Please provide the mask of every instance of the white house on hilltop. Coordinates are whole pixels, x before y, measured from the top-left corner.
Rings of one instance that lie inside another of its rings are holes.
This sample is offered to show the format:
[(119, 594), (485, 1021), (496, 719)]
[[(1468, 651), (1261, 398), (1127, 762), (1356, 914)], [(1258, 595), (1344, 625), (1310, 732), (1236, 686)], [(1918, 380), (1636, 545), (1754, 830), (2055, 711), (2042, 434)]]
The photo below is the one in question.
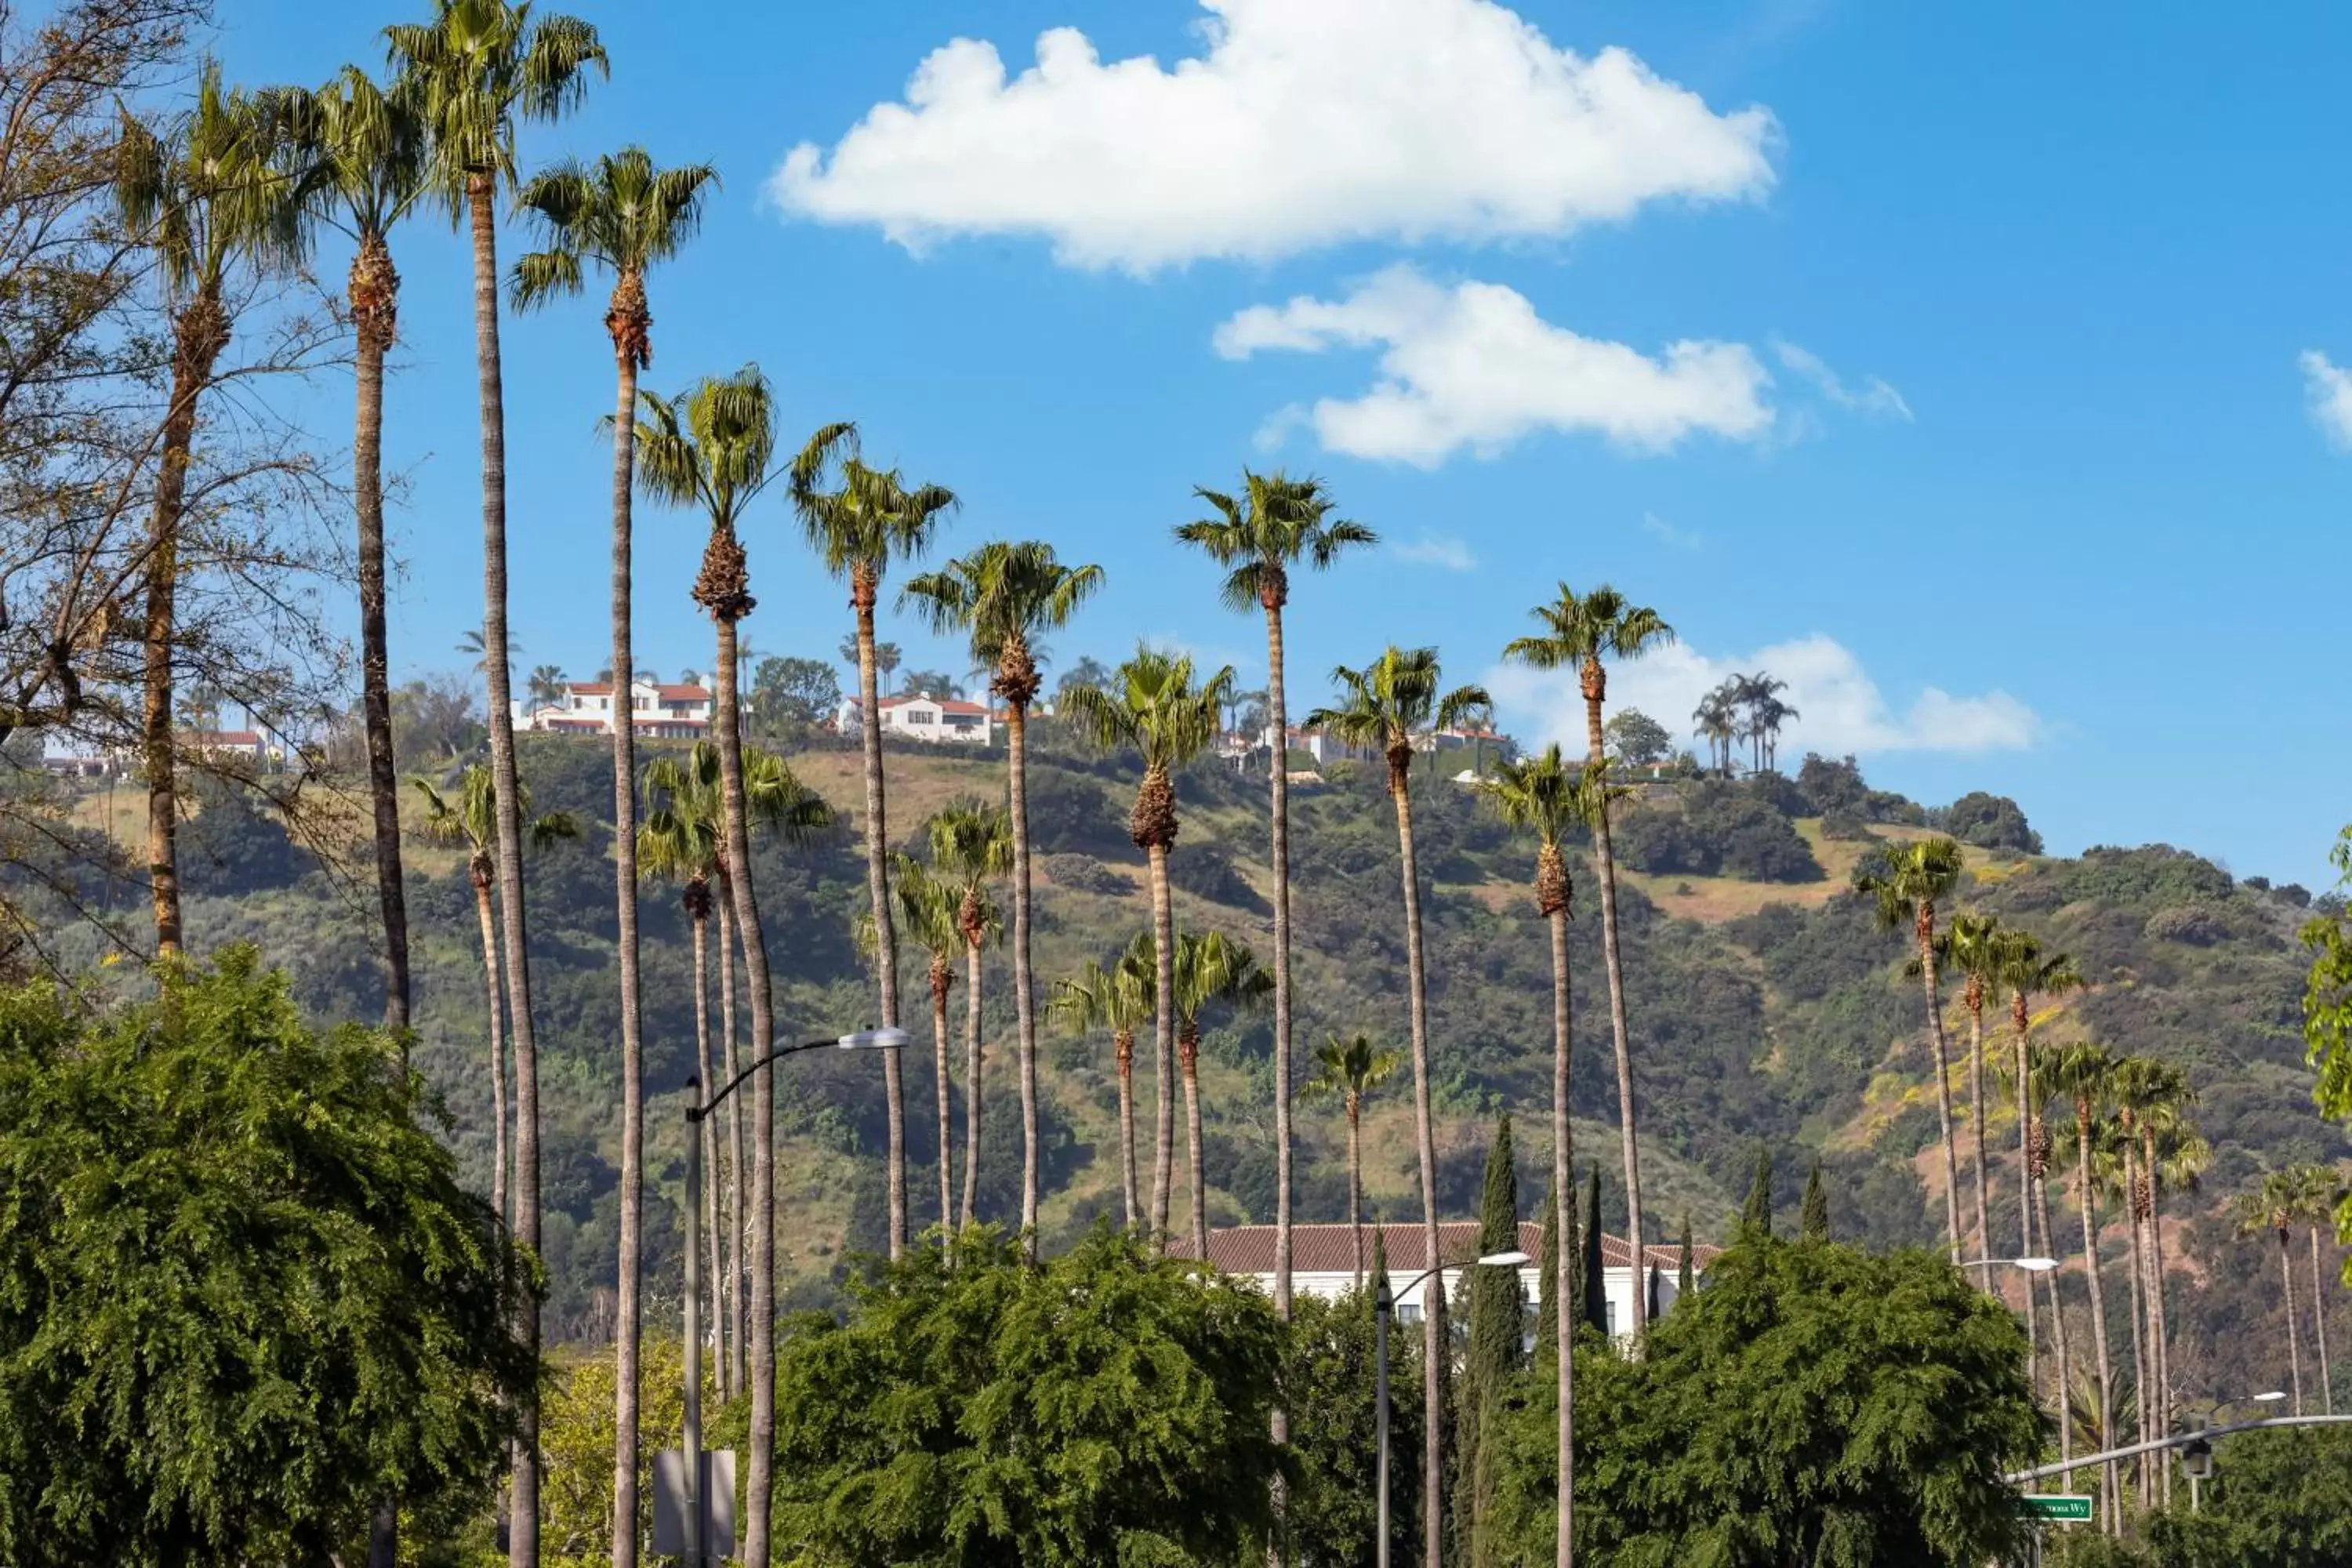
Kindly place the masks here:
[[(1633, 1331), (1637, 1289), (1646, 1287), (1654, 1294), (1654, 1315), (1664, 1312), (1679, 1296), (1680, 1249), (1673, 1245), (1651, 1245), (1638, 1279), (1632, 1247), (1620, 1237), (1604, 1234), (1601, 1244), (1609, 1331), (1615, 1336)], [(1293, 1226), (1293, 1288), (1297, 1294), (1334, 1300), (1353, 1289), (1357, 1279), (1352, 1228), (1345, 1224), (1308, 1224)], [(1272, 1292), (1276, 1231), (1274, 1226), (1245, 1226), (1212, 1229), (1207, 1239), (1208, 1260), (1228, 1275), (1249, 1279)], [(1394, 1224), (1380, 1230), (1398, 1322), (1419, 1322), (1423, 1311), (1421, 1289), (1407, 1289), (1426, 1267), (1423, 1228), (1418, 1224)], [(1523, 1299), (1532, 1314), (1541, 1292), (1541, 1225), (1521, 1222), (1517, 1246), (1531, 1260), (1518, 1270)], [(1478, 1255), (1479, 1223), (1458, 1221), (1440, 1224), (1440, 1257), (1448, 1259), (1469, 1259)], [(1695, 1279), (1721, 1254), (1718, 1247), (1697, 1244), (1692, 1250)], [(1455, 1266), (1442, 1271), (1449, 1301), (1462, 1270)], [(1374, 1226), (1365, 1226), (1365, 1265), (1370, 1266)], [(1190, 1256), (1189, 1238), (1171, 1248), (1179, 1255)]]
[[(993, 738), (993, 721), (986, 706), (956, 699), (939, 699), (927, 692), (879, 700), (877, 708), (883, 734), (930, 743), (988, 745)], [(836, 729), (843, 734), (857, 734), (862, 724), (862, 706), (856, 697), (845, 699), (836, 712)]]
[[(638, 680), (629, 686), (628, 702), (635, 734), (643, 738), (698, 739), (708, 733), (712, 710), (712, 693), (701, 685), (667, 684)], [(614, 727), (615, 687), (612, 682), (573, 682), (563, 685), (555, 702), (536, 706), (520, 698), (512, 703), (513, 721), (518, 729), (546, 732), (611, 734)]]

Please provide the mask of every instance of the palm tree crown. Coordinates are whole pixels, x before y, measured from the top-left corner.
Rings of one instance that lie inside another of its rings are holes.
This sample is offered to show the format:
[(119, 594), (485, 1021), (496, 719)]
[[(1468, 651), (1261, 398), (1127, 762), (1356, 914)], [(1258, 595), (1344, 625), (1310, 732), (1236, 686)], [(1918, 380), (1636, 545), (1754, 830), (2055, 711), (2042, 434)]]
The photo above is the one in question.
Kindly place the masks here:
[(463, 218), (471, 184), (484, 180), (511, 184), (515, 178), (515, 127), (519, 121), (550, 121), (566, 115), (584, 97), (589, 68), (609, 75), (609, 61), (593, 26), (561, 13), (535, 16), (529, 0), (436, 0), (432, 21), (385, 28), (389, 57), (408, 79), (431, 140), (430, 184), (455, 220)]
[(1116, 671), (1111, 690), (1075, 687), (1064, 695), (1067, 714), (1082, 733), (1101, 751), (1130, 746), (1140, 755), (1147, 774), (1130, 821), (1130, 836), (1139, 847), (1171, 847), (1177, 833), (1171, 774), (1213, 745), (1218, 733), (1220, 710), (1235, 679), (1231, 666), (1223, 667), (1206, 680), (1196, 683), (1192, 658), (1142, 647)]
[(429, 144), (414, 78), (398, 77), (388, 89), (358, 66), (347, 65), (335, 78), (316, 89), (278, 87), (260, 96), (295, 153), (298, 168), (292, 193), (306, 213), (340, 228), (365, 246), (370, 237), (381, 237), (428, 194)]
[(1629, 661), (1675, 640), (1675, 633), (1654, 609), (1632, 605), (1621, 592), (1604, 584), (1580, 596), (1563, 581), (1556, 602), (1538, 606), (1530, 613), (1546, 628), (1539, 634), (1512, 640), (1504, 650), (1505, 658), (1543, 669), (1574, 667), (1580, 670), (1586, 700), (1599, 702), (1605, 695), (1604, 658)]
[[(891, 559), (920, 556), (946, 515), (961, 504), (945, 487), (928, 484), (909, 488), (898, 470), (870, 468), (858, 455), (856, 426), (844, 423), (826, 426), (815, 433), (790, 465), (789, 491), (810, 543), (833, 574), (850, 578), (854, 596), (862, 595), (867, 606)], [(824, 488), (829, 475), (834, 488)]]
[(1386, 1084), (1405, 1063), (1404, 1054), (1393, 1048), (1376, 1048), (1368, 1035), (1360, 1031), (1346, 1037), (1333, 1031), (1317, 1049), (1318, 1072), (1300, 1085), (1298, 1095), (1303, 1100), (1330, 1097), (1356, 1103)]
[(1336, 504), (1320, 480), (1244, 471), (1243, 494), (1238, 498), (1202, 487), (1194, 491), (1217, 515), (1178, 527), (1177, 538), (1201, 547), (1214, 562), (1230, 569), (1221, 592), (1225, 604), (1235, 610), (1279, 609), (1286, 603), (1288, 566), (1303, 560), (1318, 570), (1328, 568), (1347, 550), (1377, 543), (1378, 535), (1367, 526), (1328, 515)]
[(1880, 923), (1890, 931), (1919, 926), (1931, 918), (1934, 907), (1948, 899), (1958, 885), (1964, 866), (1958, 844), (1948, 837), (1937, 837), (1910, 843), (1890, 844), (1881, 849), (1882, 867), (1858, 870), (1853, 881), (1855, 891), (1874, 899)]
[(231, 266), (247, 258), (266, 267), (289, 265), (302, 258), (307, 232), (296, 184), (285, 167), (287, 123), (276, 95), (257, 95), (226, 87), (217, 63), (206, 61), (200, 73), (195, 103), (160, 132), (125, 110), (116, 155), (113, 197), (124, 221), (153, 251), (175, 295), (216, 293)]
[(1381, 749), (1389, 760), (1392, 785), (1409, 767), (1415, 738), (1432, 730), (1450, 728), (1491, 708), (1491, 699), (1483, 688), (1468, 685), (1443, 691), (1437, 652), (1433, 647), (1405, 649), (1391, 646), (1361, 670), (1341, 666), (1330, 677), (1339, 689), (1339, 705), (1312, 710), (1304, 721), (1309, 728), (1326, 728), (1350, 744)]
[[(720, 761), (715, 743), (698, 740), (685, 756), (663, 756), (646, 770), (646, 786), (652, 807), (639, 831), (639, 852), (646, 873), (696, 880), (714, 874), (724, 859), (723, 798)], [(778, 832), (788, 843), (803, 844), (833, 823), (833, 813), (821, 795), (802, 783), (777, 754), (757, 748), (745, 748), (744, 781), (748, 825)]]
[[(496, 831), (496, 788), (490, 770), (478, 763), (467, 767), (453, 797), (427, 778), (415, 776), (410, 783), (424, 801), (424, 830), (428, 838), (466, 847), (478, 876), (486, 875), (494, 849)], [(533, 847), (579, 837), (578, 821), (568, 812), (553, 811), (528, 820), (524, 831)], [(528, 788), (520, 791), (518, 805), (527, 815), (530, 805)]]
[(510, 289), (517, 309), (528, 310), (553, 298), (581, 292), (585, 265), (601, 266), (615, 278), (613, 306), (606, 321), (618, 351), (640, 366), (650, 363), (650, 316), (646, 311), (642, 278), (654, 263), (672, 257), (698, 226), (705, 197), (719, 183), (716, 170), (706, 163), (662, 170), (640, 147), (631, 146), (585, 165), (568, 160), (532, 177), (519, 193), (518, 205), (535, 218), (547, 247), (520, 257), (511, 272)]
[(1539, 911), (1547, 916), (1570, 910), (1573, 889), (1561, 847), (1571, 827), (1590, 825), (1607, 800), (1623, 795), (1624, 788), (1609, 784), (1606, 766), (1570, 770), (1559, 743), (1553, 742), (1541, 752), (1501, 763), (1494, 778), (1481, 782), (1478, 791), (1494, 804), (1509, 825), (1534, 832), (1539, 844), (1536, 889)]
[(1104, 574), (1099, 565), (1073, 566), (1058, 561), (1052, 545), (1038, 542), (992, 542), (909, 582), (900, 595), (900, 607), (914, 607), (936, 633), (967, 632), (972, 658), (991, 672), (991, 689), (1008, 703), (1025, 707), (1038, 691), (1039, 679), (1034, 662), (1037, 635), (1061, 627), (1103, 585)]

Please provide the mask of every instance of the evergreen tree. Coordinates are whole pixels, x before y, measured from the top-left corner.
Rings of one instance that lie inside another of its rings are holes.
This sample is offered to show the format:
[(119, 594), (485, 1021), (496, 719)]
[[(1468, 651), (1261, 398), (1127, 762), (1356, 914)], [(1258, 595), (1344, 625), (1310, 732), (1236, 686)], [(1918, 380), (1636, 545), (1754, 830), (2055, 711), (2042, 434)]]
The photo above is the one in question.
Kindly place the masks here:
[(1693, 1229), (1687, 1209), (1683, 1218), (1680, 1240), (1680, 1256), (1677, 1286), (1679, 1298), (1690, 1295), (1695, 1289)]
[(1767, 1237), (1772, 1235), (1772, 1161), (1769, 1145), (1759, 1144), (1753, 1183), (1742, 1214), (1741, 1233)]
[(1563, 1229), (1559, 1244), (1567, 1248), (1570, 1265), (1569, 1281), (1564, 1305), (1569, 1331), (1573, 1335), (1575, 1324), (1583, 1319), (1586, 1290), (1586, 1262), (1583, 1238), (1588, 1228), (1580, 1218), (1577, 1188), (1571, 1178), (1570, 1187), (1559, 1205)]
[[(1517, 1268), (1474, 1268), (1464, 1269), (1469, 1347), (1458, 1394), (1454, 1533), (1475, 1568), (1486, 1568), (1499, 1561), (1500, 1543), (1484, 1524), (1494, 1516), (1493, 1495), (1501, 1428), (1512, 1384), (1523, 1364), (1524, 1302)], [(1488, 1256), (1517, 1247), (1517, 1194), (1510, 1118), (1507, 1112), (1498, 1122), (1486, 1166), (1478, 1255)]]
[(1597, 1161), (1591, 1172), (1582, 1238), (1581, 1297), (1583, 1320), (1597, 1332), (1606, 1336), (1609, 1330), (1601, 1214), (1601, 1173)]
[[(1548, 1189), (1542, 1226), (1539, 1263), (1538, 1306), (1533, 1362), (1538, 1367), (1551, 1364), (1557, 1348), (1559, 1320), (1559, 1306), (1554, 1284), (1557, 1276), (1556, 1264), (1561, 1244), (1559, 1195), (1556, 1187)], [(1575, 1220), (1571, 1211), (1569, 1221), (1572, 1234)]]
[(1812, 1163), (1803, 1197), (1801, 1225), (1801, 1238), (1808, 1242), (1822, 1242), (1829, 1240), (1829, 1216), (1820, 1163), (1817, 1158)]

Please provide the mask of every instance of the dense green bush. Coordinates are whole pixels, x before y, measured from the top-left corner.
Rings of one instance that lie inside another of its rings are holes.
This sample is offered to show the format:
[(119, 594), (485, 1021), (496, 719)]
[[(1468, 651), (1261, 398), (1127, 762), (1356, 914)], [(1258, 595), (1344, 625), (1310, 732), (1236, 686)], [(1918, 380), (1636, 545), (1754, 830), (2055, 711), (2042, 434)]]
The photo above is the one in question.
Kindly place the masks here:
[(1820, 881), (1826, 875), (1807, 844), (1775, 801), (1787, 784), (1769, 774), (1744, 784), (1705, 781), (1688, 790), (1678, 806), (1647, 806), (1628, 813), (1617, 832), (1617, 850), (1626, 866), (1656, 875), (1723, 875), (1767, 882)]
[(2042, 837), (2029, 826), (2023, 812), (2013, 799), (1979, 791), (1964, 794), (1941, 814), (1941, 829), (1963, 843), (1990, 849), (2038, 854), (2042, 850)]

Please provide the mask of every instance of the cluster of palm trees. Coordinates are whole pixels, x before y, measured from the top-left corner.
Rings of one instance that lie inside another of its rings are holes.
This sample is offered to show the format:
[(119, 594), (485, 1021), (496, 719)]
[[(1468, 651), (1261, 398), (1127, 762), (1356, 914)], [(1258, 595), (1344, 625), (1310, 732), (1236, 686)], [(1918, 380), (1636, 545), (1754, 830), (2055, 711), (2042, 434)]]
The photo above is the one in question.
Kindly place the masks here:
[(1710, 766), (1727, 777), (1733, 771), (1736, 748), (1743, 741), (1748, 744), (1750, 770), (1759, 772), (1776, 769), (1779, 735), (1789, 721), (1801, 717), (1800, 710), (1780, 698), (1789, 683), (1760, 670), (1752, 674), (1733, 674), (1706, 694), (1693, 712), (1694, 733), (1708, 743)]
[(2321, 1414), (2334, 1415), (2332, 1380), (2325, 1305), (2333, 1270), (2323, 1268), (2323, 1231), (2334, 1241), (2337, 1214), (2348, 1194), (2343, 1174), (2332, 1166), (2301, 1164), (2267, 1172), (2256, 1186), (2239, 1194), (2233, 1205), (2239, 1233), (2246, 1237), (2269, 1236), (2276, 1241), (2294, 1414), (2305, 1414), (2305, 1393), (2292, 1253), (2292, 1230), (2302, 1227), (2307, 1237), (2312, 1317), (2312, 1345), (2315, 1355)]

